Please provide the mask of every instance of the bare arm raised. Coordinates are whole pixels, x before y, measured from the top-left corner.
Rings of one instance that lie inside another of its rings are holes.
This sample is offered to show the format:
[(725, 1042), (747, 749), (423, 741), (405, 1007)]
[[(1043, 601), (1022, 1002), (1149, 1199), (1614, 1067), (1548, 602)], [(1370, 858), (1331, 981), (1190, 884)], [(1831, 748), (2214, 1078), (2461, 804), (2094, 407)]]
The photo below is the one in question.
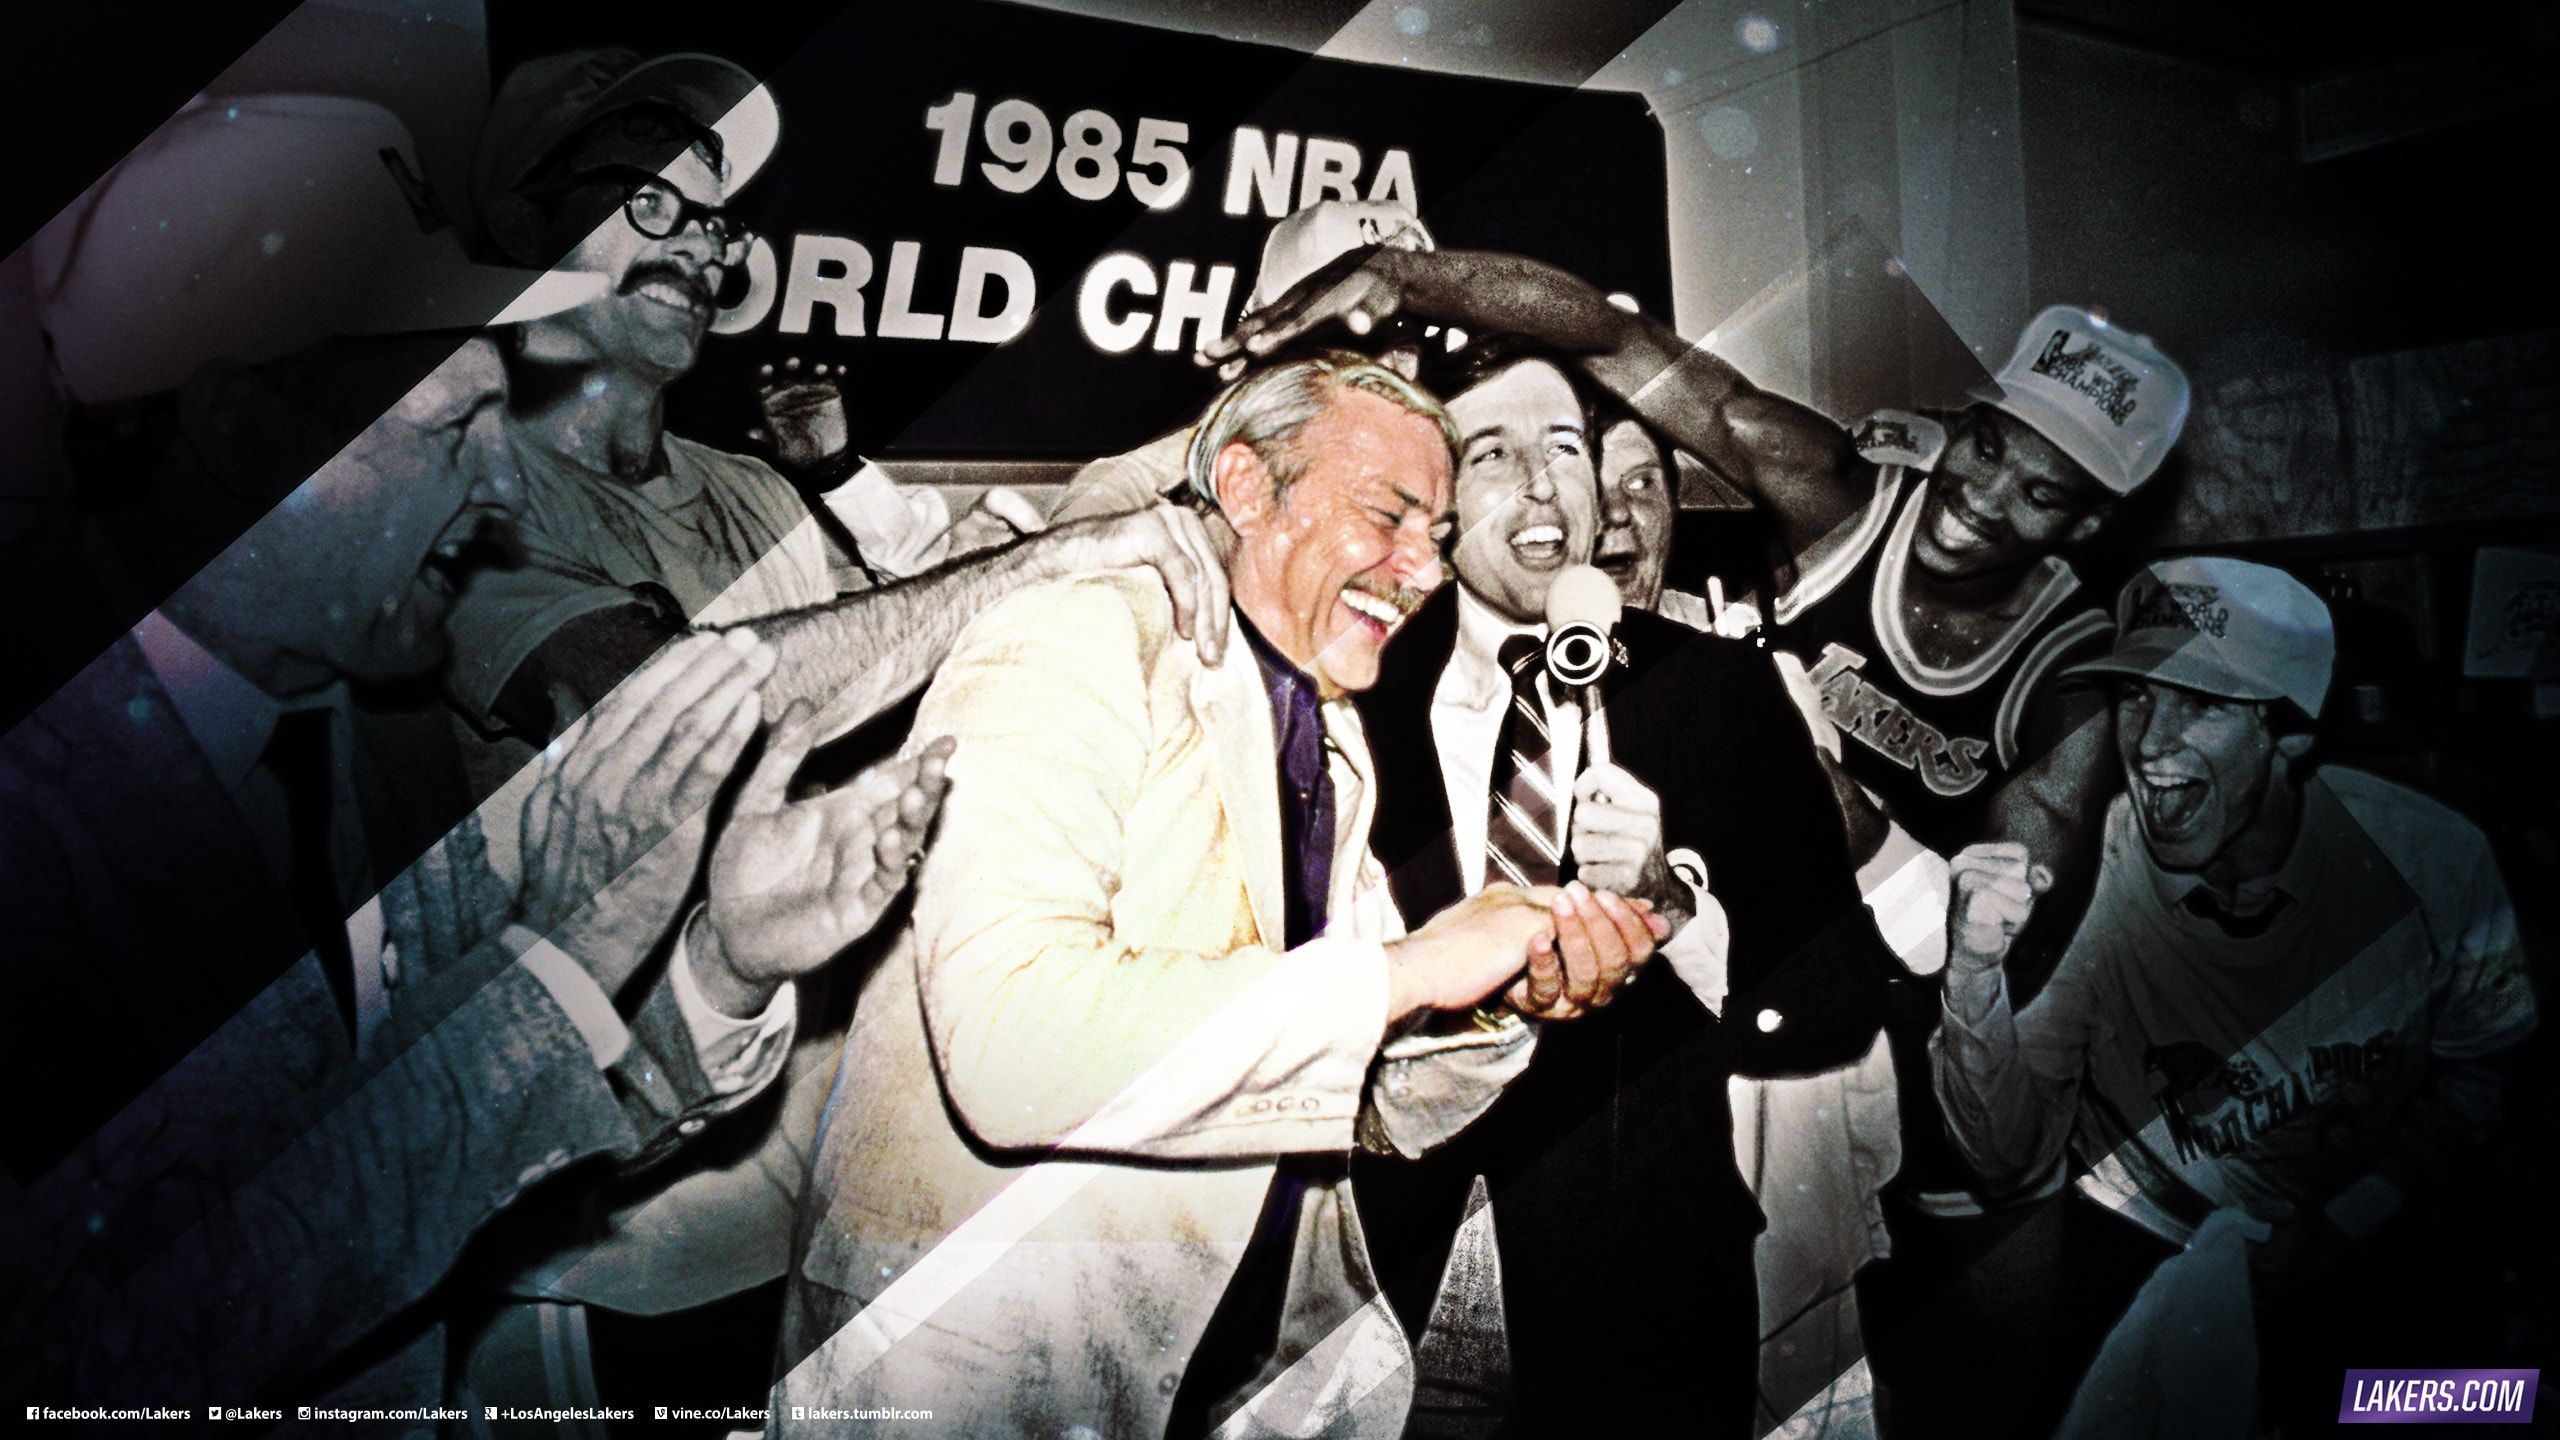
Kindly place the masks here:
[[(965, 627), (998, 600), (1024, 586), (1089, 570), (1145, 565), (1159, 572), (1173, 600), (1177, 630), (1199, 645), (1204, 660), (1214, 664), (1226, 644), (1229, 610), (1225, 571), (1212, 530), (1200, 517), (1180, 507), (1160, 506), (1143, 512), (1065, 525), (893, 585), (750, 621), (744, 626), (774, 648), (779, 658), (764, 686), (765, 713), (779, 715), (802, 701), (819, 707), (817, 742), (857, 728), (918, 689), (932, 675)], [(547, 735), (591, 707), (682, 629), (679, 618), (634, 599), (566, 622), (533, 652), (506, 684), (498, 713), (513, 729), (529, 735)]]
[(1268, 354), (1336, 322), (1358, 335), (1397, 313), (1482, 333), (1517, 333), (1578, 356), (1589, 374), (1649, 422), (1771, 512), (1791, 553), (1799, 553), (1856, 513), (1869, 497), (1859, 458), (1841, 427), (1809, 408), (1759, 389), (1727, 363), (1653, 318), (1620, 310), (1589, 284), (1554, 267), (1521, 256), (1479, 251), (1373, 249), (1349, 253), (1303, 281), (1272, 304), (1241, 319), (1233, 332), (1200, 352), (1203, 363), (1223, 365)]
[(1001, 598), (1024, 586), (1085, 571), (1148, 565), (1160, 573), (1173, 604), (1176, 630), (1199, 645), (1204, 660), (1214, 664), (1225, 646), (1230, 615), (1225, 569), (1207, 524), (1193, 511), (1168, 504), (1130, 515), (1071, 524), (899, 584), (842, 598), (829, 604), (749, 622), (780, 655), (766, 698), (777, 709), (799, 701), (820, 706), (816, 735), (823, 741), (858, 727), (920, 687), (931, 677), (967, 625)]

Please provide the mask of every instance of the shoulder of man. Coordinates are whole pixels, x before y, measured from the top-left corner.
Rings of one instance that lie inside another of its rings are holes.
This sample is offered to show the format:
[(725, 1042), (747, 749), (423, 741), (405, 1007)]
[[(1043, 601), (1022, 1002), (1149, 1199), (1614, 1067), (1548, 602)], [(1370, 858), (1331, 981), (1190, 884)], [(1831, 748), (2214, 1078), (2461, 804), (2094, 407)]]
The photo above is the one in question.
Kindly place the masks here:
[(2076, 594), (2038, 624), (2038, 632), (2021, 657), (2010, 684), (2018, 693), (2021, 706), (2035, 693), (2063, 683), (2104, 693), (2101, 687), (2089, 687), (2087, 677), (2067, 678), (2065, 673), (2075, 664), (2105, 656), (2114, 646), (2117, 631), (2109, 610), (2083, 602), (2083, 596)]
[(176, 723), (175, 717), (134, 642), (123, 636), (0, 737), (0, 773), (12, 782), (0, 791), (0, 801), (25, 798), (34, 783), (63, 781), (90, 757), (123, 764), (123, 748), (98, 745), (101, 736), (115, 733), (108, 724), (121, 717), (131, 731), (153, 727), (160, 722)]
[(1174, 627), (1172, 603), (1160, 579), (1149, 569), (1129, 568), (1082, 573), (1025, 586), (996, 602), (964, 631), (953, 654), (980, 652), (991, 646), (1044, 646), (1063, 654), (1085, 654), (1132, 643), (1150, 668), (1169, 644), (1180, 642)]
[[(996, 602), (965, 627), (922, 695), (914, 732), (959, 736), (965, 753), (972, 737), (992, 729), (1013, 735), (1028, 725), (1047, 732), (1092, 723), (1068, 718), (1104, 711), (1142, 729), (1162, 685), (1186, 683), (1176, 671), (1199, 674), (1195, 651), (1173, 629), (1171, 603), (1151, 571), (1103, 571), (1027, 585)], [(1228, 665), (1252, 665), (1239, 636), (1233, 640)]]
[(1183, 486), (1192, 432), (1188, 427), (1159, 437), (1134, 450), (1088, 462), (1072, 476), (1049, 518), (1052, 525), (1135, 512), (1164, 500)]
[(1667, 664), (1684, 671), (1696, 668), (1724, 671), (1736, 666), (1771, 663), (1768, 651), (1753, 640), (1727, 637), (1657, 613), (1631, 610), (1622, 615), (1617, 637), (1627, 649), (1630, 664), (1640, 673)]
[(709, 483), (729, 492), (749, 496), (763, 504), (778, 505), (805, 515), (808, 507), (795, 486), (769, 463), (753, 455), (726, 451), (669, 432), (663, 437), (671, 467), (682, 464), (695, 470)]
[(1631, 769), (1634, 755), (1648, 755), (1652, 761), (1726, 774), (1728, 765), (1749, 768), (1769, 757), (1801, 747), (1810, 757), (1813, 742), (1788, 696), (1772, 652), (1751, 641), (1702, 632), (1648, 612), (1631, 612), (1622, 618), (1617, 637), (1625, 649), (1626, 663), (1607, 687), (1605, 704), (1630, 727), (1621, 732)]
[(199, 814), (235, 815), (229, 797), (216, 786), (202, 752), (130, 634), (122, 637), (0, 738), (0, 824), (8, 840), (31, 842), (40, 817), (50, 831), (90, 833), (111, 844), (118, 835), (140, 835), (151, 846), (191, 844), (184, 820)]
[(2372, 773), (2338, 764), (2323, 764), (2316, 769), (2312, 782), (2326, 788), (2362, 832), (2414, 883), (2431, 871), (2460, 870), (2487, 858), (2491, 852), (2485, 832), (2456, 809), (2419, 791)]
[(1705, 597), (1691, 592), (1665, 587), (1657, 601), (1654, 613), (1691, 629), (1711, 633), (1714, 629), (1714, 613)]

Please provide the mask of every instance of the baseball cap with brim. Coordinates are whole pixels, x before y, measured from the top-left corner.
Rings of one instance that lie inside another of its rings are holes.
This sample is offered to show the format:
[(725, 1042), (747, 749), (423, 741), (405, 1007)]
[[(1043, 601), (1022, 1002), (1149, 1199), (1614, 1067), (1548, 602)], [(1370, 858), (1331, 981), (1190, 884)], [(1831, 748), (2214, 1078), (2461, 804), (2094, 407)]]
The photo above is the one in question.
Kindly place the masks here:
[(2156, 473), (2181, 435), (2190, 405), (2190, 385), (2183, 371), (2146, 336), (2125, 330), (2082, 307), (2055, 304), (2042, 310), (2023, 331), (2009, 361), (1992, 381), (1973, 394), (2020, 420), (2054, 443), (2116, 496), (2128, 495)]
[(257, 95), (203, 100), (165, 124), (33, 241), (38, 315), (67, 388), (75, 400), (96, 404), (175, 389), (209, 361), (259, 364), (333, 337), (478, 328), (535, 318), (591, 302), (607, 290), (606, 277), (568, 271), (545, 272), (475, 263), (435, 205), (405, 126), (383, 106), (341, 96)]
[(2156, 562), (2136, 574), (2120, 594), (2116, 608), (2117, 640), (2108, 656), (2070, 667), (2065, 676), (2150, 679), (2208, 695), (2248, 701), (2288, 701), (2315, 720), (2320, 713), (2334, 668), (2335, 640), (2329, 609), (2307, 586), (2273, 567), (2225, 557), (2186, 557)]
[[(781, 117), (771, 93), (749, 72), (731, 61), (703, 54), (676, 54), (645, 61), (628, 48), (570, 52), (527, 62), (512, 72), (493, 98), (474, 161), (474, 197), (495, 242), (523, 258), (535, 228), (519, 188), (587, 127), (617, 111), (648, 106), (668, 108), (719, 140), (723, 193), (732, 196), (762, 169), (778, 144)], [(662, 166), (677, 156), (652, 157)]]
[(1299, 209), (1277, 222), (1267, 238), (1256, 282), (1246, 301), (1245, 312), (1261, 309), (1343, 254), (1374, 245), (1409, 251), (1430, 251), (1436, 248), (1433, 238), (1413, 210), (1391, 201), (1351, 201), (1327, 199)]

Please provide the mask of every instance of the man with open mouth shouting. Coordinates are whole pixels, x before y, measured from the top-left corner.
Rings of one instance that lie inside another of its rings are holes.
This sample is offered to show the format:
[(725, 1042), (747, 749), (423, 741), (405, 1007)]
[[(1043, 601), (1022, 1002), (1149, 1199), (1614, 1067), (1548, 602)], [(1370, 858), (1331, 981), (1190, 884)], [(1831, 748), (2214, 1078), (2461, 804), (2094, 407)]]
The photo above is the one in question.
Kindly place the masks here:
[(483, 730), (510, 736), (502, 752), (519, 762), (544, 740), (685, 627), (752, 623), (780, 655), (766, 698), (778, 710), (799, 699), (830, 707), (820, 727), (831, 739), (921, 686), (963, 625), (1012, 588), (1084, 569), (1136, 563), (1157, 567), (1172, 592), (1178, 628), (1215, 656), (1225, 640), (1226, 588), (1197, 517), (1170, 506), (1048, 532), (884, 587), (839, 595), (819, 517), (771, 466), (666, 433), (663, 392), (693, 370), (722, 292), (746, 261), (753, 239), (730, 205), (775, 151), (781, 120), (770, 93), (735, 63), (699, 54), (643, 60), (627, 49), (569, 53), (525, 63), (499, 88), (479, 144), (474, 191), (491, 246), (526, 264), (557, 264), (606, 276), (609, 292), (589, 304), (522, 326), (511, 348), (508, 436), (522, 463), (527, 500), (517, 527), (521, 564), (477, 572), (456, 606), (450, 696)]
[[(2425, 1305), (2390, 1301), (2425, 1273), (2422, 1200), (2460, 1185), (2456, 1163), (2489, 1136), (2505, 1086), (2499, 1059), (2535, 1027), (2536, 1011), (2515, 918), (2485, 835), (2450, 809), (2378, 776), (2309, 760), (2336, 650), (2328, 610), (2306, 586), (2268, 565), (2192, 557), (2151, 564), (2121, 594), (2113, 653), (2071, 672), (2113, 682), (2116, 749), (2128, 790), (2107, 815), (2103, 867), (2088, 918), (2040, 995), (2014, 1014), (2000, 961), (2049, 879), (2015, 843), (1972, 847), (1959, 856), (1936, 1077), (1953, 1137), (1990, 1186), (2014, 1186), (2051, 1169), (2067, 1150), (2090, 1175), (2081, 1188), (2186, 1253), (2156, 1271), (2083, 1383), (2063, 1434), (2249, 1434), (2255, 1381), (2288, 1434), (2327, 1426), (2344, 1358), (2376, 1349), (2384, 1324), (2426, 1325)], [(2283, 1373), (2255, 1377), (2250, 1315), (2209, 1275), (2244, 1256), (2258, 1333), (2282, 1336)]]
[(1412, 1388), (1405, 1338), (1380, 1296), (1345, 1167), (1352, 1149), (1421, 1154), (1470, 1122), (1563, 1026), (1536, 1033), (1519, 1018), (1418, 1030), (1425, 1017), (1502, 1001), (1536, 1015), (1596, 1001), (1651, 955), (1664, 921), (1614, 894), (1494, 885), (1400, 923), (1368, 844), (1379, 784), (1351, 697), (1378, 681), (1387, 640), (1443, 578), (1453, 436), (1438, 404), (1383, 365), (1338, 352), (1278, 364), (1229, 388), (1201, 421), (1188, 452), (1192, 493), (1225, 518), (1239, 641), (1215, 664), (1175, 637), (1167, 596), (1153, 576), (1119, 568), (1017, 593), (971, 626), (923, 697), (916, 731), (955, 737), (950, 796), (897, 947), (864, 977), (801, 1215), (774, 1415), (783, 1435), (834, 1433), (827, 1407), (862, 1410), (931, 1397), (936, 1422), (969, 1435), (1402, 1435)]
[[(1733, 1073), (1806, 1073), (1857, 1058), (1878, 1036), (1891, 960), (1856, 892), (1832, 802), (1805, 729), (1765, 651), (1638, 611), (1623, 615), (1614, 638), (1625, 657), (1591, 689), (1557, 684), (1543, 662), (1551, 593), (1562, 584), (1612, 585), (1588, 567), (1600, 522), (1590, 418), (1564, 358), (1504, 335), (1423, 362), (1423, 380), (1444, 396), (1459, 438), (1453, 592), (1417, 613), (1361, 707), (1379, 756), (1378, 854), (1404, 914), (1422, 917), (1485, 885), (1566, 883), (1638, 896), (1672, 919), (1667, 974), (1632, 977), (1605, 1012), (1546, 1033), (1526, 1073), (1477, 1125), (1429, 1157), (1359, 1156), (1353, 1180), (1384, 1286), (1424, 1357), (1416, 1433), (1478, 1428), (1496, 1411), (1516, 1434), (1749, 1434), (1758, 1330), (1752, 1242), (1761, 1218), (1734, 1165), (1726, 1082)], [(1490, 1205), (1501, 1285), (1477, 1284), (1480, 1223), (1469, 1220), (1480, 1188)], [(1507, 1368), (1480, 1359), (1507, 1349)]]
[[(1582, 280), (1527, 258), (1475, 251), (1379, 252), (1342, 257), (1206, 350), (1204, 361), (1272, 351), (1332, 322), (1362, 333), (1393, 316), (1540, 337), (1769, 514), (1794, 574), (1774, 604), (1775, 642), (1805, 663), (1841, 743), (1837, 797), (1869, 884), (1892, 878), (1892, 856), (1912, 839), (1943, 856), (1985, 838), (2022, 841), (2055, 873), (2055, 894), (2011, 963), (2031, 985), (2058, 952), (2097, 868), (2097, 828), (2114, 784), (2105, 707), (2050, 680), (2104, 641), (2105, 617), (2084, 602), (2066, 553), (2093, 540), (2123, 500), (2156, 474), (2183, 429), (2190, 394), (2185, 374), (2150, 341), (2083, 307), (2051, 305), (2030, 320), (1994, 384), (1956, 414), (1878, 413), (1850, 427), (1766, 390), (1656, 319), (1620, 310)], [(1945, 1343), (2014, 1311), (1999, 1296), (2017, 1283), (1980, 1263), (1995, 1252), (2027, 1265), (2042, 1251), (2010, 1234), (2034, 1215), (2011, 1204), (2051, 1193), (2052, 1176), (2015, 1198), (1973, 1192), (1929, 1105), (1925, 1041), (1934, 1019), (1923, 1004), (1898, 1015), (1891, 1030), (1903, 1119), (1903, 1166), (1888, 1195), (1895, 1258), (1867, 1271), (1869, 1343), (1900, 1434), (2042, 1433), (2050, 1416), (1985, 1421), (1982, 1395), (2013, 1392), (1962, 1371), (1974, 1353)], [(2012, 1354), (2040, 1339), (2024, 1329), (1989, 1349)]]
[[(776, 657), (751, 635), (689, 638), (620, 689), (530, 777), (520, 825), (486, 826), (461, 791), (447, 713), (420, 693), (443, 659), (456, 574), (521, 511), (523, 487), (502, 421), (510, 376), (482, 325), (545, 317), (596, 298), (597, 277), (472, 264), (416, 183), (417, 146), (393, 112), (352, 97), (238, 94), (190, 105), (38, 236), (45, 325), (103, 546), (165, 566), (210, 516), (256, 517), (0, 742), (0, 935), (12, 1000), (0, 1017), (0, 1080), (44, 1103), (11, 1107), (0, 1142), (0, 1388), (91, 1406), (138, 1394), (323, 1401), (398, 1412), (445, 1398), (451, 1342), (468, 1321), (464, 1254), (527, 1213), (520, 1202), (561, 1172), (659, 1163), (778, 1078), (797, 1013), (789, 979), (832, 958), (831, 918), (871, 920), (904, 883), (920, 827), (878, 848), (877, 806), (929, 820), (938, 762), (922, 759), (829, 801), (783, 804), (776, 744), (712, 854), (711, 913), (653, 976), (640, 973), (678, 917), (703, 844), (675, 838), (711, 803), (765, 718), (757, 691)], [(741, 882), (778, 833), (867, 872), (872, 904)]]
[[(694, 370), (723, 291), (742, 270), (753, 240), (732, 205), (777, 148), (781, 120), (771, 94), (739, 65), (703, 54), (644, 58), (617, 49), (567, 53), (522, 64), (495, 95), (476, 153), (476, 206), (491, 245), (517, 260), (604, 276), (603, 296), (520, 326), (508, 336), (505, 437), (523, 470), (516, 564), (475, 569), (455, 606), (447, 694), (491, 743), (469, 747), (487, 782), (519, 771), (530, 755), (690, 627), (748, 629), (773, 652), (759, 690), (767, 715), (810, 704), (821, 743), (856, 729), (924, 683), (968, 621), (1014, 589), (1078, 570), (1151, 565), (1163, 577), (1177, 630), (1216, 660), (1227, 630), (1227, 584), (1197, 516), (1172, 506), (1049, 531), (882, 587), (840, 594), (818, 517), (790, 482), (761, 460), (717, 450), (666, 431), (664, 392)], [(649, 1185), (617, 1193), (603, 1222), (570, 1214), (516, 1288), (546, 1297), (494, 1324), (472, 1368), (484, 1393), (529, 1404), (576, 1394), (585, 1351), (577, 1303), (628, 1316), (693, 1309), (770, 1280), (785, 1263), (790, 1206), (804, 1177), (838, 1030), (813, 1026), (760, 1132), (712, 1168), (664, 1166)], [(558, 1391), (500, 1390), (498, 1376), (569, 1377)], [(509, 1357), (518, 1343), (540, 1348), (539, 1362)]]

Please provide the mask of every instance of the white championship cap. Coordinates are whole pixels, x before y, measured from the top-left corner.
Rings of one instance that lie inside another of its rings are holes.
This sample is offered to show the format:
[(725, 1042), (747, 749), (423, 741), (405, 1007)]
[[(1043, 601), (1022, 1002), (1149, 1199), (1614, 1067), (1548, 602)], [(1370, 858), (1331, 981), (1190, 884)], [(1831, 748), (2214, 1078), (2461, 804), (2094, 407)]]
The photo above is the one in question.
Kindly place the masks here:
[(2023, 421), (2065, 451), (2117, 496), (2132, 493), (2155, 473), (2177, 441), (2189, 412), (2190, 386), (2185, 373), (2146, 336), (2121, 329), (2077, 306), (2053, 305), (2040, 312), (2022, 333), (2015, 351), (1982, 398)]
[(73, 399), (94, 404), (175, 389), (209, 360), (262, 363), (332, 337), (503, 325), (587, 304), (607, 289), (603, 276), (479, 265), (469, 259), (426, 188), (408, 131), (389, 109), (341, 97), (264, 95), (204, 100), (169, 121), (33, 240), (38, 315)]
[(1327, 199), (1297, 210), (1276, 223), (1267, 239), (1254, 288), (1244, 304), (1246, 314), (1265, 307), (1301, 281), (1345, 253), (1375, 245), (1410, 251), (1432, 251), (1437, 245), (1414, 211), (1392, 201), (1352, 201)]
[(2213, 696), (2254, 701), (2288, 700), (2316, 720), (2331, 681), (2336, 649), (2331, 613), (2317, 593), (2275, 567), (2226, 557), (2183, 557), (2153, 562), (2127, 582), (2116, 605), (2117, 638), (2109, 656), (2072, 667), (2066, 674), (2144, 677)]

